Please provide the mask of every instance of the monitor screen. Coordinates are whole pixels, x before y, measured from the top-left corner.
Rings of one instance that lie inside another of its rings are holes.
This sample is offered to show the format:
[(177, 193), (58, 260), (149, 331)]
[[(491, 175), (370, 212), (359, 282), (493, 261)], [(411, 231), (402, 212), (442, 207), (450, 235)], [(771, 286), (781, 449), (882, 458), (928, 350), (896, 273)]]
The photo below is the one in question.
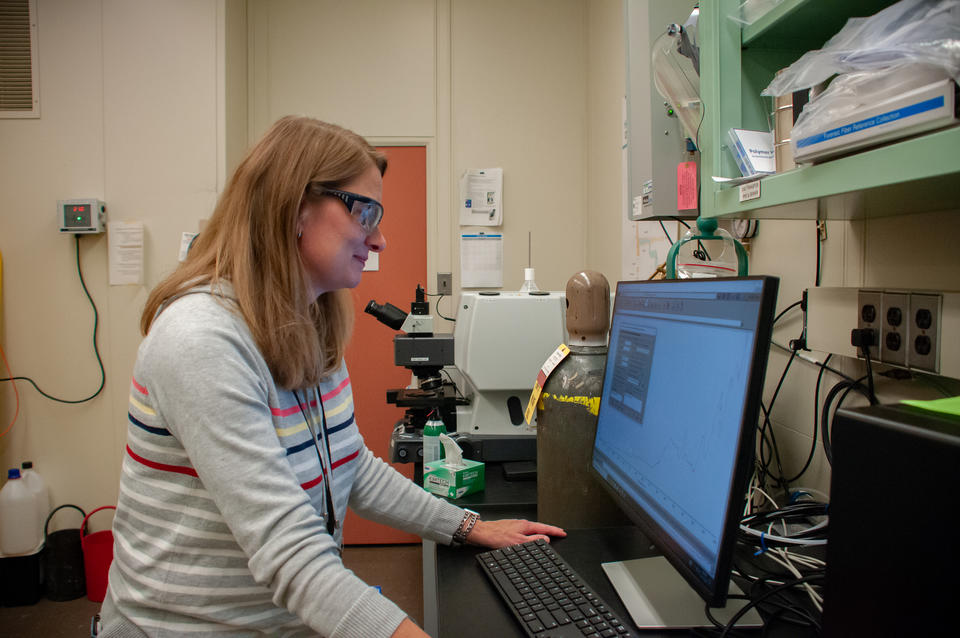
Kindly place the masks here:
[(592, 462), (592, 466), (626, 513), (709, 605), (722, 606), (727, 597), (733, 549), (754, 459), (755, 436), (771, 335), (778, 279), (769, 277), (618, 282)]

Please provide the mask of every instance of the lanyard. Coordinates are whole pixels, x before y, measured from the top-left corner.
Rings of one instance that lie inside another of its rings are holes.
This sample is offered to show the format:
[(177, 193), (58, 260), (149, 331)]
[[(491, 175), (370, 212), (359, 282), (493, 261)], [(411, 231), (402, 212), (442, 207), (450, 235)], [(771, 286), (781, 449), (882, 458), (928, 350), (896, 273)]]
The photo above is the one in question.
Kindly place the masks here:
[(321, 391), (317, 386), (317, 398), (321, 413), (321, 427), (326, 455), (325, 461), (318, 444), (318, 438), (314, 421), (311, 414), (309, 418), (304, 408), (307, 397), (306, 391), (302, 402), (297, 391), (292, 390), (299, 408), (311, 433), (314, 445), (317, 452), (324, 478), (326, 515), (326, 530), (332, 537), (337, 526), (331, 487), (333, 473), (329, 436), (327, 431), (325, 413)]

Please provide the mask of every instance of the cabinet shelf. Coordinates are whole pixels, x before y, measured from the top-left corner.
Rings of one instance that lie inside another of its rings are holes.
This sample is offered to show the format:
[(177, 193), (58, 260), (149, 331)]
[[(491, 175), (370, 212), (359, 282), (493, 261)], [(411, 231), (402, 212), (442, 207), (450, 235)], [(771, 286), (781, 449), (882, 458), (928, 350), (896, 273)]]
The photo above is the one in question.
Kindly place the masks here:
[(851, 0), (840, 3), (827, 0), (784, 0), (752, 24), (744, 27), (728, 18), (739, 6), (738, 0), (723, 0), (703, 4), (701, 11), (701, 91), (705, 112), (699, 143), (701, 151), (701, 214), (705, 217), (741, 217), (792, 218), (817, 216), (819, 207), (796, 207), (789, 204), (840, 196), (848, 198), (850, 205), (829, 208), (845, 218), (863, 217), (960, 208), (960, 127), (943, 130), (813, 165), (807, 165), (762, 179), (760, 198), (739, 202), (739, 189), (721, 186), (710, 179), (714, 174), (731, 177), (740, 175), (727, 148), (726, 133), (730, 127), (767, 130), (771, 99), (760, 96), (760, 91), (770, 82), (777, 70), (789, 65), (809, 49), (819, 47), (842, 27), (850, 17), (871, 15), (893, 3), (889, 0)]
[[(806, 48), (818, 48), (843, 27), (849, 17), (863, 17), (871, 15), (895, 2), (897, 0), (845, 0), (841, 3), (819, 0), (783, 0), (751, 24), (743, 27), (741, 39), (742, 47), (780, 48), (784, 43), (801, 42), (811, 43)], [(836, 10), (835, 4), (843, 4), (842, 9)]]
[(960, 208), (960, 168), (957, 150), (960, 146), (960, 128), (952, 128), (819, 164), (801, 166), (790, 171), (761, 179), (761, 197), (740, 203), (738, 187), (715, 190), (715, 209), (725, 215), (777, 217), (777, 210), (754, 213), (763, 209), (806, 200), (855, 193), (864, 210), (854, 210), (843, 213), (844, 217), (878, 216), (906, 212), (917, 212)]

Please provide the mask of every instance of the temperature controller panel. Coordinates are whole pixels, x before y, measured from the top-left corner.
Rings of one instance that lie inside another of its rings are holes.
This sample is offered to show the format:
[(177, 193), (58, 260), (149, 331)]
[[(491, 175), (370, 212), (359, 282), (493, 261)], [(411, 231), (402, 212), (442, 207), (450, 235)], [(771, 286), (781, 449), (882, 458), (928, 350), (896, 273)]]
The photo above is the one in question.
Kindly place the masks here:
[(70, 199), (68, 200), (59, 200), (57, 204), (57, 212), (59, 229), (61, 233), (80, 233), (89, 234), (102, 233), (105, 229), (105, 202), (95, 199)]

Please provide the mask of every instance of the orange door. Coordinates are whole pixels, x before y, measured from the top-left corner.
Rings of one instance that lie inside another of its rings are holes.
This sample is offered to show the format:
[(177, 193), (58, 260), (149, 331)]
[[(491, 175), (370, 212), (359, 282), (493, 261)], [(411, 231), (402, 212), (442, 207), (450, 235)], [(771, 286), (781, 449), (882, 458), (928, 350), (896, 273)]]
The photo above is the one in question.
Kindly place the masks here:
[[(381, 225), (386, 241), (386, 250), (379, 255), (379, 270), (365, 272), (359, 286), (352, 291), (356, 315), (353, 337), (346, 352), (355, 402), (355, 412), (359, 428), (367, 446), (378, 456), (387, 461), (390, 436), (396, 423), (403, 416), (403, 409), (386, 403), (386, 390), (409, 386), (411, 370), (394, 365), (393, 338), (397, 333), (362, 311), (372, 298), (381, 304), (389, 302), (408, 313), (418, 284), (427, 289), (426, 240), (426, 147), (378, 147), (388, 156), (388, 166), (383, 183), (384, 216)], [(348, 511), (344, 528), (346, 544), (419, 543), (419, 537), (368, 521)], [(394, 464), (395, 468), (408, 477), (413, 477), (413, 464)]]

